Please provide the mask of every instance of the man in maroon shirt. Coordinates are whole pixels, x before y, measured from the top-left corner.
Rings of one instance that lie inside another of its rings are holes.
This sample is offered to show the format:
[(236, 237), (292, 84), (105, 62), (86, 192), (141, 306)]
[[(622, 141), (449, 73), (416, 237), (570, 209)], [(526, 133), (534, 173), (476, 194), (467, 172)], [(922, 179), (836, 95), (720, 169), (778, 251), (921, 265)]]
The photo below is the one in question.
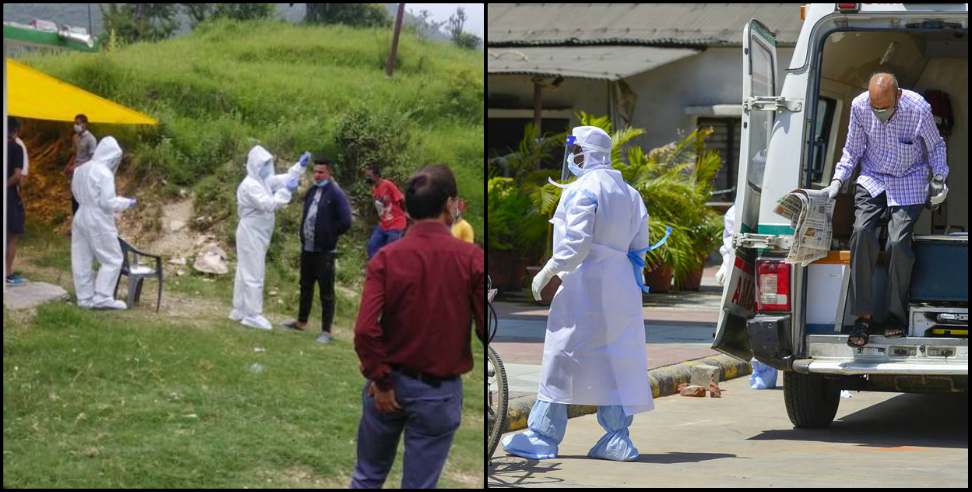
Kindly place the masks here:
[(443, 165), (432, 165), (419, 170), (407, 183), (405, 197), (408, 213), (415, 221), (405, 237), (381, 249), (368, 264), (362, 300), (355, 328), (355, 348), (367, 381), (363, 393), (363, 412), (358, 429), (357, 460), (351, 483), (352, 488), (380, 488), (393, 464), (400, 435), (405, 427), (405, 462), (401, 488), (432, 488), (436, 485), (460, 420), (462, 401), (462, 384), (460, 375), (473, 369), (471, 346), (471, 323), (475, 315), (477, 336), (485, 342), (484, 315), (484, 253), (479, 247), (452, 237), (450, 228), (457, 214), (458, 203), (455, 179), (450, 169)]

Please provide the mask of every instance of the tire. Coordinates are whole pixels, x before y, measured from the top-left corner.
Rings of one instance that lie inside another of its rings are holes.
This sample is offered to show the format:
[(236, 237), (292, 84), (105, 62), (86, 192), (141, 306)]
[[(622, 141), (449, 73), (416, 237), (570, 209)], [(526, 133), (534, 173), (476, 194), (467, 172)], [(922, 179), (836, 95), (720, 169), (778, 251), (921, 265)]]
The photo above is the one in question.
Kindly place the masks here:
[(784, 398), (788, 417), (796, 428), (827, 428), (834, 419), (840, 399), (840, 386), (834, 382), (826, 379), (820, 375), (807, 375), (789, 371), (784, 371)]
[(488, 347), (487, 379), (488, 383), (487, 401), (488, 425), (488, 438), (487, 459), (491, 459), (502, 434), (506, 429), (509, 394), (506, 373), (501, 360), (492, 347)]

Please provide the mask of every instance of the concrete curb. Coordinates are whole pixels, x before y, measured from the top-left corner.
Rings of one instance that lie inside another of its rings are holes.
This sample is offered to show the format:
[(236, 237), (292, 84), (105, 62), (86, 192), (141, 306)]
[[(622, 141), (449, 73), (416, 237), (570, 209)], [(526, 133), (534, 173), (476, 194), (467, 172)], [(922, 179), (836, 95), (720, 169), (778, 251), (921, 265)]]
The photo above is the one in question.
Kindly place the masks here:
[[(649, 370), (648, 374), (654, 398), (676, 394), (676, 387), (681, 383), (689, 383), (691, 379), (691, 373), (694, 366), (705, 364), (719, 368), (720, 382), (744, 376), (750, 374), (752, 370), (749, 362), (740, 360), (724, 354), (686, 361)], [(526, 428), (529, 413), (536, 399), (535, 395), (513, 398), (509, 403), (507, 425), (506, 432), (521, 430)], [(596, 413), (597, 406), (585, 405), (568, 405), (568, 418), (571, 418)]]

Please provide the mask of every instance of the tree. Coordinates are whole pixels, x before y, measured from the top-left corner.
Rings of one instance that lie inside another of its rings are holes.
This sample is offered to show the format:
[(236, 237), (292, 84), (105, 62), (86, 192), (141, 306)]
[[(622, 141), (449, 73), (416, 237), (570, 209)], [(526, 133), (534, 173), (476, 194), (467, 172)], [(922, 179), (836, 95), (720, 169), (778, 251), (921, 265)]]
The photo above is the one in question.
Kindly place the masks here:
[(221, 3), (217, 4), (201, 3), (199, 4), (182, 4), (191, 20), (193, 27), (208, 19), (227, 18), (238, 20), (243, 20), (264, 19), (272, 17), (274, 12), (273, 4), (267, 3)]
[(453, 42), (458, 46), (463, 48), (472, 49), (476, 48), (479, 43), (479, 38), (474, 35), (463, 31), (463, 27), (466, 19), (466, 15), (462, 7), (458, 7), (456, 13), (449, 17), (448, 25), (449, 23), (448, 31), (451, 36)]
[(380, 4), (352, 4), (334, 3), (316, 4), (308, 3), (305, 18), (305, 23), (320, 24), (343, 24), (354, 27), (387, 27), (391, 25), (391, 19), (384, 7)]
[(428, 10), (424, 9), (420, 11), (418, 16), (414, 16), (414, 23), (413, 27), (416, 34), (423, 39), (428, 39), (431, 34), (438, 32), (448, 21), (436, 21), (430, 18), (431, 14)]
[(177, 11), (177, 4), (106, 4), (98, 4), (104, 20), (105, 33), (115, 32), (119, 41), (123, 43), (129, 43), (141, 41), (158, 41), (169, 37), (178, 27), (178, 22), (175, 18)]

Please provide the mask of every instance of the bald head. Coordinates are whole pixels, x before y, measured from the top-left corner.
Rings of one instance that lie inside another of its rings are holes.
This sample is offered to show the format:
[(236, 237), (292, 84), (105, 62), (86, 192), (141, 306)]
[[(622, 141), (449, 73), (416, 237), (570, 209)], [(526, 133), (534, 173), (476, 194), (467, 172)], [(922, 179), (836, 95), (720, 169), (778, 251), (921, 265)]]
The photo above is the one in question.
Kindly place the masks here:
[(900, 94), (900, 90), (896, 79), (893, 74), (887, 73), (876, 73), (871, 77), (868, 87), (870, 103), (873, 109), (887, 109), (893, 107)]

